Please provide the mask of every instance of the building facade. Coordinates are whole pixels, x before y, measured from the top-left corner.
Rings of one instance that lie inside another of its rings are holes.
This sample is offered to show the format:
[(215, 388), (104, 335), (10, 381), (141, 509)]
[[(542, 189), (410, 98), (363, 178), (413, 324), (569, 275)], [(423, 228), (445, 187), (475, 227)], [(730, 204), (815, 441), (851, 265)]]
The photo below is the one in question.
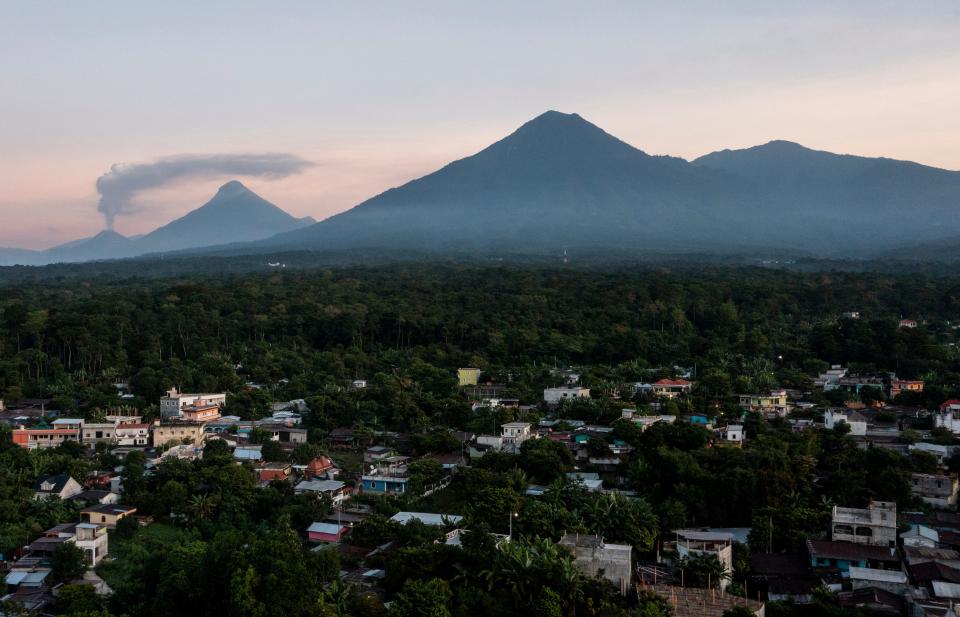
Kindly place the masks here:
[(897, 540), (897, 511), (895, 502), (871, 501), (867, 509), (834, 506), (832, 513), (832, 521), (831, 536), (833, 541), (849, 542), (876, 546), (895, 547)]
[(180, 417), (184, 408), (192, 406), (199, 406), (214, 405), (220, 407), (224, 406), (226, 396), (224, 393), (212, 394), (196, 394), (180, 393), (175, 387), (167, 392), (166, 396), (160, 398), (160, 414), (162, 419), (166, 419)]

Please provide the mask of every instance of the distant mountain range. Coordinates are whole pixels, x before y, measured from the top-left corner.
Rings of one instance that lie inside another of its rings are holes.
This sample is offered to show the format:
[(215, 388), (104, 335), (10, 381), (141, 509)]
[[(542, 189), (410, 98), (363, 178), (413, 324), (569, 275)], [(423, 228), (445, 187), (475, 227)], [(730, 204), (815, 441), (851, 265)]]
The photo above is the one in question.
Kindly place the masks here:
[(575, 115), (550, 111), (530, 121), (509, 136), (474, 155), (452, 163), (434, 173), (382, 193), (345, 212), (310, 226), (255, 243), (259, 248), (472, 250), (516, 252), (558, 252), (564, 249), (596, 251), (739, 252), (771, 251), (834, 257), (869, 256), (893, 248), (960, 234), (960, 174), (908, 162), (834, 154), (813, 150), (782, 140), (743, 150), (716, 152), (689, 162), (679, 158), (648, 155)]
[(27, 251), (19, 249), (0, 249), (0, 265), (22, 264), (29, 265), (125, 258), (157, 253), (165, 253), (209, 246), (258, 240), (316, 223), (311, 217), (296, 218), (255, 194), (235, 179), (223, 185), (209, 202), (185, 215), (145, 235), (128, 237), (110, 230), (103, 231), (92, 237), (74, 241), (42, 251)]
[[(82, 260), (217, 246), (216, 252), (264, 253), (290, 250), (557, 254), (563, 251), (629, 254), (634, 251), (681, 253), (774, 253), (831, 257), (897, 256), (898, 249), (933, 252), (960, 235), (960, 173), (886, 158), (867, 158), (812, 150), (791, 142), (775, 141), (752, 148), (715, 152), (691, 161), (673, 157), (648, 155), (576, 115), (550, 111), (530, 121), (510, 135), (474, 155), (449, 164), (435, 172), (378, 195), (342, 213), (317, 223), (293, 218), (233, 181), (224, 186), (209, 204), (139, 239), (129, 239), (110, 232), (40, 253), (45, 260)], [(24, 259), (21, 251), (11, 259)]]

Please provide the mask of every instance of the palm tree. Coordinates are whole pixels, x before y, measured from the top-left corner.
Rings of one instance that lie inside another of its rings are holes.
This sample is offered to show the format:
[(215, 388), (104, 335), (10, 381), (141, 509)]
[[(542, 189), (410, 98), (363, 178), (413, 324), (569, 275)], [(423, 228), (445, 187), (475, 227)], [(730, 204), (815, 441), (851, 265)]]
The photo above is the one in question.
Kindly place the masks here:
[(207, 494), (196, 494), (191, 497), (188, 502), (188, 511), (196, 520), (202, 520), (210, 518), (215, 511), (216, 507), (215, 498)]

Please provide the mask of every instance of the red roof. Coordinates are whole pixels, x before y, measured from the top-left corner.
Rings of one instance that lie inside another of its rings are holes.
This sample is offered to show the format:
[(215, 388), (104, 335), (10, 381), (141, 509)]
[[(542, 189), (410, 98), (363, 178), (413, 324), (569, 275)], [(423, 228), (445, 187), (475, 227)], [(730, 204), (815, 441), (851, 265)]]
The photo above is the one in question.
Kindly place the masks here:
[(941, 404), (940, 409), (944, 410), (951, 406), (960, 406), (960, 399), (950, 399)]
[(667, 379), (662, 379), (655, 382), (651, 385), (672, 386), (689, 386), (692, 382), (687, 381), (682, 379), (675, 380)]

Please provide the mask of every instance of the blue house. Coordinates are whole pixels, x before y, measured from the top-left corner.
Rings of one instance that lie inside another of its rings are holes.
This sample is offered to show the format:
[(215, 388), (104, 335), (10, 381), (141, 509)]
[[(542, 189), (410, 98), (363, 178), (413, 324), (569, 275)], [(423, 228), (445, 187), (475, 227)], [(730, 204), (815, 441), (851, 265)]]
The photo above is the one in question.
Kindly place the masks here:
[(379, 493), (404, 493), (407, 489), (408, 478), (405, 476), (400, 476), (373, 474), (371, 475), (362, 475), (362, 487), (364, 492)]
[(898, 569), (900, 565), (900, 560), (895, 548), (847, 542), (838, 542), (822, 540), (811, 540), (807, 539), (807, 546), (810, 557), (810, 563), (813, 568), (836, 570), (844, 574), (848, 573), (851, 567), (883, 569)]

